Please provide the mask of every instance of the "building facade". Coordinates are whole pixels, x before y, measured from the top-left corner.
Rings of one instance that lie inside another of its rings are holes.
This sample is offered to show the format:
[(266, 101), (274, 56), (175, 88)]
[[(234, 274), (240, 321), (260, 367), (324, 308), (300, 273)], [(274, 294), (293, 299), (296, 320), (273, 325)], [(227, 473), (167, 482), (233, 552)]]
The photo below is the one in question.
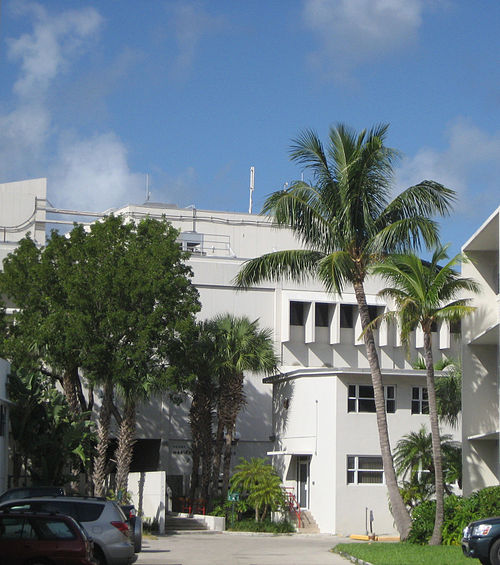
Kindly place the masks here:
[[(142, 205), (129, 205), (114, 211), (136, 220), (148, 216), (166, 218), (179, 232), (179, 244), (189, 252), (194, 284), (199, 291), (202, 308), (199, 316), (202, 320), (226, 313), (258, 319), (260, 327), (271, 329), (281, 364), (277, 374), (264, 380), (261, 375), (247, 374), (245, 380), (246, 405), (238, 420), (233, 460), (237, 463), (240, 457), (268, 456), (282, 476), (284, 485), (293, 491), (301, 507), (311, 511), (322, 533), (366, 533), (368, 516), (373, 516), (373, 528), (378, 533), (393, 533), (395, 529), (389, 509), (381, 461), (369, 368), (361, 333), (361, 324), (353, 289), (347, 287), (342, 296), (327, 293), (316, 280), (301, 284), (285, 281), (263, 283), (244, 291), (236, 290), (233, 281), (244, 261), (271, 251), (297, 248), (299, 244), (289, 230), (276, 228), (269, 217), (244, 213), (205, 211), (147, 202)], [(176, 497), (187, 493), (190, 470), (190, 437), (188, 421), (189, 399), (178, 406), (165, 394), (142, 407), (138, 420), (138, 438), (132, 471), (166, 470), (168, 486)], [(401, 345), (396, 327), (383, 323), (375, 331), (385, 388), (390, 438), (393, 449), (402, 436), (425, 425), (429, 430), (424, 372), (412, 368), (412, 363), (423, 349), (423, 336), (417, 331), (408, 351)], [(435, 359), (456, 356), (461, 339), (444, 324), (434, 334)], [(375, 316), (389, 307), (378, 296), (382, 281), (370, 278), (365, 285), (370, 312)], [(54, 209), (37, 196), (36, 208), (44, 206), (47, 223), (72, 224), (74, 212)], [(83, 221), (92, 222), (99, 214), (89, 214)]]
[(499, 221), (500, 207), (493, 213), (462, 247), (462, 251), (470, 261), (462, 265), (462, 274), (477, 281), (480, 286), (480, 292), (473, 298), (472, 303), (476, 308), (475, 312), (462, 320), (463, 350), (463, 389), (462, 393), (463, 413), (462, 423), (463, 439), (463, 466), (464, 478), (463, 487), (465, 496), (481, 488), (500, 484), (500, 455), (499, 450), (500, 410), (500, 359), (499, 355), (500, 337), (499, 332), (500, 322), (499, 266), (500, 232)]

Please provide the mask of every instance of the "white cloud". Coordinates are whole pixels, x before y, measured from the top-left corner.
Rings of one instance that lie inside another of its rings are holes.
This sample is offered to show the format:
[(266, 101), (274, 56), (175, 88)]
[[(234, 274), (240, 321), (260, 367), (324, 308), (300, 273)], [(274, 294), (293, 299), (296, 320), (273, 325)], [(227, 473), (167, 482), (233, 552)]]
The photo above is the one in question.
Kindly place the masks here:
[(201, 4), (197, 2), (188, 2), (184, 1), (169, 7), (173, 17), (172, 27), (175, 31), (175, 35), (178, 49), (178, 54), (174, 61), (174, 73), (178, 75), (185, 75), (190, 69), (193, 63), (200, 41), (206, 36), (215, 33), (224, 27), (224, 18), (217, 16), (213, 16), (204, 10)]
[(323, 69), (337, 79), (344, 80), (348, 79), (353, 67), (363, 62), (373, 60), (390, 51), (394, 51), (412, 42), (417, 36), (422, 19), (423, 0), (304, 0), (303, 14), (306, 25), (319, 37), (321, 45), (311, 57), (313, 64)]
[(415, 184), (425, 179), (431, 179), (441, 183), (457, 191), (458, 195), (458, 201), (455, 208), (459, 212), (467, 212), (472, 214), (476, 211), (483, 216), (486, 203), (492, 202), (498, 204), (498, 178), (500, 178), (500, 132), (489, 133), (482, 130), (468, 120), (460, 118), (451, 123), (447, 131), (448, 147), (441, 151), (429, 148), (423, 148), (413, 157), (404, 159), (396, 172), (397, 186), (404, 188)]
[(49, 176), (51, 191), (51, 199), (57, 206), (83, 210), (102, 211), (112, 207), (118, 207), (134, 200), (138, 200), (144, 185), (144, 176), (130, 171), (127, 161), (127, 151), (120, 139), (113, 133), (103, 133), (87, 139), (75, 139), (70, 136), (66, 135), (61, 139), (60, 148)]
[(33, 29), (31, 33), (26, 33), (17, 38), (7, 38), (8, 56), (11, 61), (20, 62), (22, 71), (21, 75), (14, 85), (14, 92), (23, 97), (38, 97), (44, 94), (47, 88), (59, 73), (63, 71), (73, 55), (84, 48), (86, 40), (98, 30), (102, 22), (102, 18), (95, 9), (88, 7), (78, 10), (70, 10), (51, 17), (42, 5), (34, 3), (25, 4), (21, 3), (18, 10), (19, 15), (26, 15), (33, 18)]

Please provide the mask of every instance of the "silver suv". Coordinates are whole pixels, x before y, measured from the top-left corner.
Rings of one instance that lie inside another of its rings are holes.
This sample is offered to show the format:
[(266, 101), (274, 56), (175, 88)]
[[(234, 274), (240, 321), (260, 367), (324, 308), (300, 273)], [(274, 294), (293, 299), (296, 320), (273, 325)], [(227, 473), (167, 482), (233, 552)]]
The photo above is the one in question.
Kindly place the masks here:
[(90, 497), (46, 496), (5, 502), (0, 505), (0, 510), (6, 511), (10, 510), (14, 511), (55, 512), (71, 516), (83, 526), (93, 540), (94, 544), (94, 558), (98, 565), (129, 565), (137, 559), (131, 539), (126, 517), (115, 502), (101, 498)]

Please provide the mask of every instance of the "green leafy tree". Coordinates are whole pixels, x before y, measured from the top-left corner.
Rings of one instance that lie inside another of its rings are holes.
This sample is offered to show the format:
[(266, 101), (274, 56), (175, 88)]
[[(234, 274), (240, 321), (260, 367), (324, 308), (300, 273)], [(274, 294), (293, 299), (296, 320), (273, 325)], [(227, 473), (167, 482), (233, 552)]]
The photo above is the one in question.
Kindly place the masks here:
[[(176, 241), (179, 232), (166, 222), (148, 218), (136, 224), (119, 217), (110, 216), (86, 229), (77, 225), (66, 237), (53, 232), (45, 248), (39, 250), (31, 239), (25, 238), (18, 247), (4, 262), (4, 272), (0, 274), (0, 289), (20, 310), (0, 340), (0, 348), (5, 357), (19, 365), (38, 367), (61, 381), (66, 396), (75, 413), (91, 406), (83, 393), (82, 374), (91, 399), (94, 386), (102, 390), (98, 432), (98, 446), (93, 475), (96, 494), (103, 495), (111, 418), (113, 413), (119, 425), (118, 472), (119, 488), (126, 490), (126, 479), (135, 436), (135, 414), (137, 405), (156, 391), (167, 387), (173, 368), (169, 362), (169, 351), (172, 342), (179, 338), (179, 329), (184, 319), (192, 317), (199, 307), (197, 290), (190, 283), (191, 270), (185, 263), (186, 256)], [(119, 412), (114, 400), (116, 389), (120, 392), (123, 416)]]
[(330, 129), (327, 149), (313, 131), (307, 129), (292, 144), (291, 159), (313, 174), (313, 182), (296, 181), (290, 187), (271, 194), (264, 204), (263, 212), (270, 214), (278, 225), (289, 227), (303, 245), (302, 249), (273, 252), (246, 262), (235, 280), (242, 288), (269, 279), (275, 280), (286, 279), (302, 281), (311, 276), (318, 278), (328, 291), (341, 293), (346, 284), (352, 284), (358, 305), (374, 390), (377, 423), (385, 477), (395, 522), (402, 539), (408, 536), (412, 521), (400, 494), (393, 464), (388, 431), (381, 371), (366, 301), (364, 286), (370, 267), (386, 254), (418, 247), (423, 243), (430, 248), (438, 242), (438, 228), (431, 216), (447, 214), (454, 199), (454, 192), (433, 181), (424, 181), (403, 191), (391, 200), (394, 161), (398, 153), (384, 145), (388, 126), (382, 125), (357, 133), (342, 124)]
[(281, 483), (281, 479), (272, 466), (263, 458), (251, 458), (250, 462), (242, 458), (239, 465), (235, 466), (235, 472), (230, 481), (232, 490), (241, 489), (248, 493), (248, 502), (254, 509), (256, 522), (264, 520), (268, 511), (272, 511), (276, 510), (284, 505), (284, 495)]
[(393, 255), (382, 263), (374, 267), (374, 272), (393, 285), (382, 290), (379, 294), (393, 300), (397, 309), (384, 315), (389, 318), (397, 318), (400, 324), (402, 342), (408, 343), (412, 331), (420, 326), (424, 335), (424, 352), (431, 432), (432, 436), (432, 453), (434, 464), (436, 495), (436, 511), (434, 531), (429, 543), (433, 545), (441, 544), (444, 515), (444, 488), (442, 458), (432, 348), (432, 325), (437, 322), (454, 322), (473, 311), (466, 298), (456, 298), (465, 292), (469, 293), (477, 291), (478, 287), (474, 281), (461, 277), (453, 268), (462, 258), (459, 254), (442, 266), (438, 264), (448, 258), (446, 251), (448, 246), (437, 246), (430, 262), (425, 262), (413, 254), (404, 254)]
[(26, 472), (34, 484), (61, 485), (72, 479), (71, 470), (88, 465), (92, 457), (95, 438), (92, 422), (83, 414), (74, 415), (68, 405), (64, 395), (55, 389), (49, 377), (38, 372), (22, 369), (10, 371), (7, 386), (9, 397), (13, 403), (10, 412), (10, 417), (13, 451), (14, 486), (18, 486), (22, 470)]
[(244, 371), (264, 372), (268, 374), (277, 368), (278, 359), (274, 350), (270, 329), (259, 329), (257, 320), (252, 321), (244, 316), (238, 317), (228, 314), (213, 318), (219, 384), (218, 395), (216, 402), (218, 424), (216, 434), (216, 453), (214, 459), (214, 479), (218, 479), (220, 468), (220, 456), (223, 446), (222, 489), (222, 498), (226, 498), (228, 490), (233, 441), (237, 417), (245, 403), (244, 386)]

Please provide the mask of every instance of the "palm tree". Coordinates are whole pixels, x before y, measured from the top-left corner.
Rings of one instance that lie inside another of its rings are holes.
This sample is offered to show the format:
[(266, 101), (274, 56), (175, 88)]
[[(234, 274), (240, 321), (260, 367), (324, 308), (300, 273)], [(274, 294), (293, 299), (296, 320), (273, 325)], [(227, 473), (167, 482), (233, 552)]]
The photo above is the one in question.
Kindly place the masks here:
[(393, 464), (387, 425), (381, 372), (366, 300), (364, 284), (370, 266), (385, 254), (419, 247), (422, 242), (430, 248), (438, 241), (438, 226), (430, 217), (435, 214), (446, 215), (454, 199), (454, 192), (433, 181), (424, 181), (407, 189), (390, 201), (394, 161), (398, 153), (383, 145), (389, 125), (380, 125), (358, 134), (342, 124), (330, 129), (329, 142), (326, 151), (317, 135), (312, 130), (306, 130), (293, 142), (290, 158), (312, 172), (314, 183), (294, 182), (290, 187), (271, 194), (264, 204), (263, 213), (271, 213), (277, 225), (289, 227), (303, 245), (302, 249), (270, 253), (245, 263), (236, 279), (238, 286), (245, 287), (269, 279), (290, 279), (301, 281), (311, 275), (319, 278), (328, 291), (340, 293), (348, 282), (353, 285), (359, 309), (374, 390), (376, 414), (384, 472), (396, 526), (402, 539), (407, 539), (411, 526), (411, 519), (400, 495)]
[(414, 254), (394, 255), (382, 263), (374, 267), (374, 271), (394, 286), (383, 289), (379, 294), (384, 297), (394, 299), (397, 311), (386, 313), (387, 318), (398, 317), (400, 325), (402, 342), (408, 343), (412, 331), (420, 326), (424, 335), (424, 356), (426, 368), (426, 378), (432, 439), (432, 450), (434, 465), (436, 492), (436, 515), (433, 533), (429, 542), (433, 546), (441, 543), (442, 536), (441, 532), (444, 518), (444, 489), (441, 444), (440, 440), (432, 345), (432, 327), (437, 321), (454, 322), (473, 311), (473, 307), (467, 305), (468, 299), (455, 299), (463, 292), (476, 292), (478, 287), (474, 281), (462, 277), (452, 268), (463, 258), (460, 254), (449, 260), (442, 268), (438, 263), (447, 259), (447, 246), (438, 245), (430, 262), (424, 262)]
[[(410, 432), (402, 437), (398, 442), (394, 451), (394, 459), (396, 471), (402, 482), (404, 492), (407, 496), (407, 503), (412, 507), (416, 504), (428, 499), (435, 493), (435, 472), (432, 454), (432, 436), (423, 425), (418, 432)], [(443, 466), (446, 470), (445, 485), (447, 492), (451, 492), (450, 485), (456, 482), (461, 483), (461, 466), (456, 464), (461, 456), (461, 448), (452, 438), (449, 434), (441, 435), (441, 448), (443, 455)]]
[(461, 364), (453, 359), (443, 359), (442, 362), (438, 362), (434, 365), (436, 370), (443, 370), (445, 374), (436, 380), (436, 391), (438, 416), (441, 422), (444, 422), (454, 428), (458, 428), (459, 416), (461, 409), (461, 398), (462, 376)]
[(244, 371), (250, 371), (270, 373), (277, 368), (278, 359), (274, 351), (270, 329), (258, 329), (258, 320), (251, 321), (246, 316), (238, 317), (227, 314), (214, 318), (216, 342), (216, 352), (219, 370), (219, 395), (217, 401), (217, 415), (218, 423), (216, 435), (216, 452), (214, 458), (214, 482), (217, 482), (220, 471), (220, 461), (223, 449), (222, 496), (225, 500), (228, 491), (231, 457), (237, 416), (245, 403), (244, 386)]

